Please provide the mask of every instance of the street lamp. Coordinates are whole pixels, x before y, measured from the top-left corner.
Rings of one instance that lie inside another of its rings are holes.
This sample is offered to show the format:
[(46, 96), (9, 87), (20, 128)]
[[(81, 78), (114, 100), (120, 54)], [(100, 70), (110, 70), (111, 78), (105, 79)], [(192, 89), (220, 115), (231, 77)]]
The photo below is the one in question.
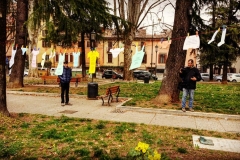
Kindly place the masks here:
[(158, 49), (158, 45), (155, 46), (156, 57), (155, 70), (155, 74), (157, 74), (157, 57)]
[(152, 30), (152, 45), (151, 58), (151, 77), (152, 75), (152, 68), (153, 54), (153, 41), (154, 27), (154, 21), (153, 19)]
[(96, 34), (94, 30), (90, 33), (90, 45), (92, 51), (95, 47), (96, 35)]

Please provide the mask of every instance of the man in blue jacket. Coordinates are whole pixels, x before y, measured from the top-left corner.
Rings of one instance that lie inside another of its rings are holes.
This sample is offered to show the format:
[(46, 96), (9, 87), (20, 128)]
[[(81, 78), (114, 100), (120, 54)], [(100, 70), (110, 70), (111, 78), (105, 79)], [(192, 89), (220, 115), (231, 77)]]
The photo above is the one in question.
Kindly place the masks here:
[[(62, 75), (57, 76), (60, 78), (61, 88), (61, 104), (62, 106), (67, 105), (72, 105), (69, 102), (69, 93), (70, 83), (72, 75), (72, 71), (71, 68), (68, 67), (68, 61), (65, 61), (64, 64), (63, 71)], [(65, 101), (64, 98), (64, 93), (65, 95)]]
[(186, 112), (185, 106), (186, 104), (186, 99), (189, 94), (189, 110), (193, 112), (194, 110), (193, 108), (194, 92), (196, 88), (196, 81), (200, 81), (202, 79), (198, 69), (194, 67), (194, 61), (191, 59), (189, 59), (188, 62), (188, 67), (182, 68), (180, 71), (180, 76), (182, 79), (184, 86), (183, 86), (182, 103), (182, 111), (185, 112)]

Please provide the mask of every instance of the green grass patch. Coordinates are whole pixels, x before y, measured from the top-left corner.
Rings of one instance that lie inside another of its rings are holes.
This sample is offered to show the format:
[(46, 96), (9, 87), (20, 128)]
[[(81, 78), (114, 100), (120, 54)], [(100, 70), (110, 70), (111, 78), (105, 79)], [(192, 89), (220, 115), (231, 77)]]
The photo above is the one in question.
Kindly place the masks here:
[[(3, 123), (1, 124), (0, 145), (0, 159), (54, 159), (128, 159), (127, 155), (130, 150), (135, 148), (139, 141), (149, 144), (152, 149), (156, 149), (161, 154), (164, 159), (176, 159), (176, 157), (186, 156), (186, 157), (207, 155), (210, 157), (215, 157), (218, 159), (222, 159), (221, 154), (217, 151), (213, 151), (201, 149), (200, 148), (196, 150), (192, 145), (192, 134), (196, 134), (201, 135), (240, 140), (240, 134), (232, 133), (221, 133), (210, 131), (188, 129), (184, 129), (132, 123), (126, 123), (85, 119), (69, 118), (64, 116), (60, 117), (45, 116), (29, 114), (16, 114), (14, 118), (11, 118), (2, 116), (0, 117)], [(228, 152), (225, 154), (228, 158), (233, 159), (240, 156), (240, 154)], [(19, 126), (17, 127), (13, 129), (13, 126)], [(209, 158), (203, 157), (204, 160)]]

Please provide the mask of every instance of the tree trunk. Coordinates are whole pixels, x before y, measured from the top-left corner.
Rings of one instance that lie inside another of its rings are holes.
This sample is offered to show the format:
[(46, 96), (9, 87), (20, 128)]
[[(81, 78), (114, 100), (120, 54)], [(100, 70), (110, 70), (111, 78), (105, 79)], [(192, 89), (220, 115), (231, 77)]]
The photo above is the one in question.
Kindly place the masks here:
[(123, 76), (124, 74), (124, 80), (128, 80), (128, 81), (133, 79), (132, 72), (133, 71), (129, 70), (131, 64), (132, 58), (132, 52), (131, 47), (133, 40), (135, 36), (134, 34), (134, 32), (135, 34), (134, 29), (130, 29), (132, 30), (124, 36), (124, 43), (125, 41), (124, 46), (124, 71)]
[(223, 84), (227, 84), (227, 71), (228, 67), (227, 69), (228, 63), (228, 53), (225, 53), (225, 59), (223, 64), (223, 68), (222, 81), (221, 83)]
[(26, 54), (22, 55), (22, 51), (21, 48), (22, 46), (26, 46), (26, 38), (27, 32), (26, 28), (24, 24), (25, 23), (27, 19), (28, 1), (29, 0), (18, 0), (17, 5), (17, 11), (16, 30), (16, 39), (15, 41), (18, 46), (17, 45), (16, 51), (17, 49), (16, 54), (14, 59), (14, 63), (11, 70), (11, 73), (9, 81), (10, 82), (9, 85), (11, 87), (17, 87), (17, 88), (25, 86), (23, 84), (23, 78), (25, 62)]
[(209, 66), (210, 70), (210, 74), (209, 72), (210, 78), (209, 76), (209, 81), (213, 81), (213, 65), (214, 67), (213, 63), (210, 63), (210, 68)]
[[(28, 25), (28, 32), (29, 40), (30, 40), (28, 45), (29, 45), (28, 53), (29, 57), (29, 71), (28, 76), (31, 77), (39, 77), (38, 74), (38, 68), (33, 68), (31, 64), (32, 60), (32, 54), (31, 50), (32, 51), (34, 47), (37, 47), (38, 39), (39, 29), (36, 27), (34, 25), (32, 21), (30, 21)], [(29, 0), (29, 6), (28, 17), (30, 17), (33, 12), (33, 11), (35, 0)]]
[[(216, 8), (217, 4), (216, 0), (213, 0), (212, 5), (212, 28), (216, 29), (215, 28), (216, 24), (215, 16), (216, 18)], [(210, 66), (210, 74), (209, 81), (213, 81), (213, 65), (211, 61)], [(212, 56), (211, 57), (212, 59)]]
[(81, 43), (82, 51), (81, 55), (82, 57), (82, 76), (85, 77), (86, 75), (86, 65), (85, 50), (85, 36), (84, 38), (85, 33), (83, 32), (81, 32)]
[[(229, 54), (227, 50), (224, 55), (225, 57), (225, 59), (223, 65), (223, 73), (222, 80), (222, 84), (227, 84), (228, 80), (227, 82), (227, 73), (229, 61)], [(228, 19), (227, 26), (231, 25), (232, 24), (232, 20), (233, 14), (232, 16), (233, 12), (232, 13), (233, 9), (233, 4), (234, 0), (230, 0), (229, 2), (228, 15)], [(230, 37), (226, 36), (226, 40), (225, 40), (228, 45), (229, 42), (229, 38)]]
[(2, 13), (2, 15), (0, 15), (0, 51), (0, 113), (6, 115), (6, 116), (10, 116), (10, 114), (7, 108), (6, 97), (6, 72), (5, 68), (6, 52), (6, 18), (7, 0), (1, 0), (0, 3), (0, 10)]
[[(167, 103), (172, 102), (170, 103), (178, 102), (179, 100), (179, 91), (177, 88), (179, 80), (179, 74), (180, 68), (184, 67), (185, 60), (186, 56), (186, 52), (187, 51), (183, 50), (183, 46), (185, 38), (184, 38), (187, 34), (190, 26), (191, 18), (188, 14), (188, 9), (191, 8), (193, 3), (192, 0), (177, 0), (176, 3), (175, 16), (174, 21), (174, 25), (172, 35), (172, 40), (166, 64), (166, 78), (163, 79), (162, 84), (160, 88), (158, 96), (156, 97), (156, 101), (159, 103)], [(174, 40), (174, 38), (178, 38), (176, 37), (183, 37), (178, 39)]]
[[(128, 0), (128, 12), (129, 10), (128, 16), (128, 20), (131, 24), (130, 23), (128, 27), (124, 26), (126, 27), (124, 37), (124, 71), (123, 75), (124, 80), (128, 80), (128, 81), (133, 79), (132, 72), (133, 71), (129, 70), (131, 64), (132, 58), (132, 53), (131, 49), (132, 43), (135, 37), (136, 27), (135, 25), (137, 24), (138, 17), (140, 13), (140, 0)], [(123, 3), (121, 6), (122, 7), (124, 7)], [(120, 10), (122, 10), (121, 8)]]

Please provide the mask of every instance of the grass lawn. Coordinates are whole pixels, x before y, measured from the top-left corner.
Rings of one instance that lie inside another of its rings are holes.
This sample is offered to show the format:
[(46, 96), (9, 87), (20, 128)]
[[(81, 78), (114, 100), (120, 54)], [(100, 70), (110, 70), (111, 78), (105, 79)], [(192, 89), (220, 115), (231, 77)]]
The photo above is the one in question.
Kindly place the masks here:
[[(161, 155), (161, 159), (181, 159), (188, 160), (208, 159), (231, 160), (240, 159), (240, 153), (235, 153), (202, 149), (197, 146), (193, 146), (192, 139), (192, 134), (214, 137), (240, 140), (240, 133), (224, 133), (209, 131), (168, 127), (131, 123), (125, 123), (87, 119), (71, 118), (65, 116), (57, 117), (20, 113), (11, 113), (11, 117), (7, 117), (0, 115), (0, 159), (33, 160), (40, 160), (44, 159), (57, 160), (65, 159), (70, 160), (80, 159), (83, 160), (126, 160), (137, 159), (132, 155), (137, 155), (133, 150), (140, 141), (148, 144), (153, 149), (158, 151)], [(230, 83), (227, 85), (203, 83), (198, 83), (197, 89), (195, 93), (195, 109), (199, 111), (238, 114), (240, 110), (239, 100), (240, 90), (240, 83)], [(161, 82), (157, 81), (156, 83), (145, 84), (133, 82), (129, 83), (125, 82), (118, 82), (107, 84), (99, 85), (98, 91), (100, 95), (104, 93), (107, 87), (115, 85), (120, 85), (121, 90), (120, 97), (131, 97), (133, 99), (124, 105), (147, 107), (163, 108), (180, 109), (180, 103), (174, 104), (164, 104), (162, 105), (154, 104), (152, 99), (157, 95)], [(14, 90), (25, 92), (33, 92), (60, 93), (59, 87), (44, 87), (40, 86), (26, 85), (26, 87)], [(87, 95), (87, 87), (70, 88), (71, 94)]]
[(139, 141), (146, 143), (153, 149), (158, 151), (161, 155), (161, 159), (182, 159), (186, 160), (199, 159), (229, 159), (239, 159), (240, 153), (235, 153), (202, 149), (193, 146), (192, 138), (192, 134), (240, 140), (240, 133), (220, 133), (216, 132), (190, 129), (184, 129), (151, 125), (105, 121), (101, 121), (88, 119), (71, 118), (64, 116), (60, 117), (56, 117), (41, 115), (27, 114), (23, 113), (17, 114), (12, 113), (10, 117), (5, 117), (0, 115), (0, 159), (31, 160), (51, 159), (56, 160), (66, 159), (71, 160), (79, 159), (92, 160), (108, 160), (112, 159), (119, 160), (128, 160), (135, 159), (130, 151), (136, 147)]

